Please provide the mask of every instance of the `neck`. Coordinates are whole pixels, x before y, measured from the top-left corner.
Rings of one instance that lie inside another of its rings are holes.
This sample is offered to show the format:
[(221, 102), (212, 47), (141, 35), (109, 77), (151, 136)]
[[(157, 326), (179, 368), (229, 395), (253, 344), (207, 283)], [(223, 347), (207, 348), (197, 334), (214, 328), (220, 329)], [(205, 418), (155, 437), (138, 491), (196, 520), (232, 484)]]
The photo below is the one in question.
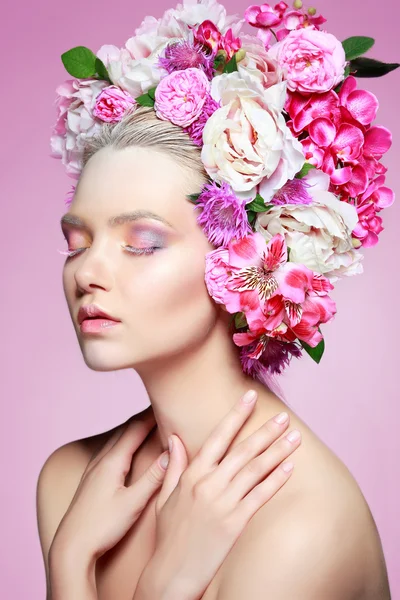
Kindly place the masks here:
[(250, 389), (256, 389), (259, 398), (253, 415), (267, 404), (272, 411), (282, 402), (260, 382), (243, 373), (240, 363), (238, 347), (234, 345), (231, 336), (226, 329), (226, 324), (218, 322), (206, 338), (197, 347), (185, 348), (184, 352), (168, 358), (163, 357), (158, 364), (147, 365), (143, 368), (135, 369), (141, 377), (151, 402), (157, 424), (158, 434), (163, 449), (168, 449), (168, 435), (177, 434), (184, 444), (189, 462), (198, 451), (214, 428), (223, 418), (244, 393)]

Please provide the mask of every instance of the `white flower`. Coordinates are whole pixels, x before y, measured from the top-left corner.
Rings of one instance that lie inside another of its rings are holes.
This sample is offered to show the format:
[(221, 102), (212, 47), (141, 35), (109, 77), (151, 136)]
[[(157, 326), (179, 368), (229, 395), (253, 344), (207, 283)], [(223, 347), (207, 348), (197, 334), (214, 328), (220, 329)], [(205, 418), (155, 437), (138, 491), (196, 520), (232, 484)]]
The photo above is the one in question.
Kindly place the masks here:
[(341, 201), (332, 193), (312, 186), (307, 190), (313, 199), (313, 203), (308, 205), (290, 204), (275, 206), (266, 212), (258, 214), (254, 227), (268, 242), (276, 233), (281, 233), (285, 238), (287, 245), (290, 249), (289, 260), (304, 265), (310, 269), (322, 274), (329, 279), (332, 283), (343, 277), (363, 273), (363, 268), (361, 262), (364, 256), (353, 248), (351, 233), (358, 221), (356, 208), (347, 202)]
[(84, 80), (75, 79), (66, 81), (56, 88), (56, 102), (58, 110), (57, 120), (54, 126), (50, 141), (52, 157), (61, 158), (68, 175), (74, 178), (78, 178), (82, 168), (82, 152), (85, 139), (94, 135), (101, 129), (102, 123), (93, 118), (93, 109), (97, 97), (103, 88), (110, 84), (106, 81), (86, 79)]
[(206, 20), (211, 20), (223, 35), (231, 27), (234, 36), (237, 36), (246, 19), (240, 19), (235, 15), (227, 16), (225, 7), (215, 0), (183, 0), (183, 4), (179, 4), (174, 8), (168, 9), (161, 18), (158, 33), (170, 37), (181, 36), (187, 34), (189, 28), (200, 24)]
[(278, 183), (280, 187), (298, 172), (305, 161), (301, 145), (289, 130), (281, 113), (286, 98), (286, 83), (282, 82), (266, 89), (254, 78), (244, 71), (241, 75), (238, 71), (213, 77), (210, 96), (221, 103), (221, 108), (217, 109), (207, 120), (203, 133), (202, 160), (210, 177), (218, 182), (227, 181), (240, 198), (251, 199), (255, 197), (258, 184), (273, 175), (279, 167), (280, 173)]

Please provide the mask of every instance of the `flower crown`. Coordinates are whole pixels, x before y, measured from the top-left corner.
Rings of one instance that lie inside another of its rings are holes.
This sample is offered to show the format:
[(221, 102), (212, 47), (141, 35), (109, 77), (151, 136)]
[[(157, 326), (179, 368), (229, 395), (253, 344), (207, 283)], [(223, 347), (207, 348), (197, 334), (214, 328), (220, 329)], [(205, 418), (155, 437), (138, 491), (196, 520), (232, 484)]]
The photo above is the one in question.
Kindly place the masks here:
[[(371, 37), (350, 37), (342, 42), (320, 26), (327, 20), (295, 0), (292, 9), (284, 2), (248, 6), (243, 19), (227, 15), (224, 7), (215, 0), (185, 0), (174, 9), (168, 9), (160, 19), (147, 16), (123, 48), (104, 44), (96, 54), (82, 45), (65, 52), (61, 58), (68, 73), (74, 77), (56, 88), (58, 116), (51, 139), (52, 156), (61, 158), (70, 177), (79, 178), (85, 139), (96, 134), (104, 122), (115, 123), (138, 106), (153, 107), (157, 117), (181, 126), (201, 149), (201, 158), (209, 178), (200, 193), (187, 196), (198, 212), (197, 220), (216, 249), (207, 254), (205, 280), (210, 296), (232, 314), (233, 340), (239, 348), (243, 371), (267, 384), (304, 350), (318, 363), (325, 348), (320, 325), (331, 322), (337, 309), (329, 294), (338, 278), (363, 273), (361, 247), (374, 247), (383, 228), (379, 212), (394, 202), (394, 192), (384, 185), (386, 169), (380, 161), (391, 145), (391, 132), (383, 126), (373, 125), (379, 103), (374, 93), (357, 88), (356, 77), (379, 77), (399, 67), (362, 56), (375, 44)], [(258, 30), (256, 35), (246, 35), (240, 30), (245, 22)]]

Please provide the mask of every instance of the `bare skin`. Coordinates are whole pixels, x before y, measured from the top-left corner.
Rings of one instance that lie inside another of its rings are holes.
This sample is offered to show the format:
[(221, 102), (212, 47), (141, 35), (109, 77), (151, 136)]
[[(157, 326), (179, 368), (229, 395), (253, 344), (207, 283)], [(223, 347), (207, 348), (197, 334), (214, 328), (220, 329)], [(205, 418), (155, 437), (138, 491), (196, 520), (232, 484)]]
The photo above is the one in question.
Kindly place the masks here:
[[(63, 282), (67, 303), (85, 362), (89, 368), (100, 371), (132, 368), (139, 374), (149, 396), (158, 427), (133, 457), (130, 482), (134, 482), (168, 445), (168, 437), (174, 433), (182, 440), (190, 463), (214, 427), (229, 409), (237, 397), (251, 388), (258, 390), (259, 398), (256, 409), (233, 442), (232, 448), (283, 409), (291, 418), (291, 429), (299, 429), (303, 442), (294, 455), (294, 473), (281, 490), (254, 515), (202, 596), (207, 600), (322, 600), (389, 600), (390, 596), (382, 547), (372, 515), (355, 479), (340, 460), (288, 406), (262, 385), (243, 373), (227, 324), (230, 316), (212, 301), (204, 285), (204, 257), (213, 248), (196, 222), (193, 207), (184, 197), (199, 190), (201, 182), (184, 172), (174, 160), (162, 153), (143, 148), (131, 148), (118, 151), (107, 148), (95, 153), (86, 166), (69, 213), (80, 218), (88, 225), (84, 229), (70, 224), (63, 228), (70, 248), (84, 248), (64, 265)], [(122, 540), (96, 562), (96, 582), (99, 600), (130, 600), (140, 575), (155, 550), (155, 495), (137, 522)], [(42, 540), (45, 558), (56, 530), (71, 501), (92, 454), (104, 444), (112, 432), (73, 442), (57, 451), (57, 465), (43, 491), (46, 501), (46, 528)], [(122, 322), (98, 336), (83, 335), (77, 322), (78, 308), (93, 302)], [(150, 210), (168, 221), (169, 226), (147, 218), (111, 227), (106, 224), (113, 215), (137, 209)], [(162, 247), (149, 256), (130, 255), (122, 246), (127, 243), (141, 248), (154, 244), (154, 238)]]
[[(264, 559), (268, 554), (268, 547), (272, 553), (278, 539), (284, 537), (289, 523), (303, 522), (307, 518), (311, 527), (312, 522), (333, 521), (347, 533), (338, 537), (338, 545), (331, 547), (331, 554), (342, 553), (344, 563), (350, 560), (351, 568), (346, 571), (347, 580), (341, 583), (345, 593), (342, 597), (366, 600), (390, 599), (386, 567), (380, 540), (372, 515), (356, 481), (343, 463), (310, 429), (294, 412), (278, 399), (263, 404), (266, 394), (260, 387), (257, 408), (231, 444), (233, 448), (268, 419), (284, 409), (290, 415), (290, 430), (297, 428), (301, 433), (302, 444), (294, 454), (295, 470), (290, 479), (269, 502), (256, 513), (231, 551), (202, 597), (206, 600), (218, 600), (223, 589), (228, 596), (241, 581), (240, 575), (254, 550), (254, 540), (268, 538), (268, 544), (264, 543)], [(155, 551), (155, 518), (154, 507), (157, 497), (156, 492), (138, 521), (121, 541), (96, 562), (96, 583), (99, 600), (132, 600), (132, 593), (143, 570)], [(156, 427), (135, 454), (126, 484), (136, 481), (164, 449)], [(115, 430), (73, 442), (70, 457), (71, 469), (75, 469), (75, 481), (79, 478), (93, 453), (100, 449)], [(63, 500), (66, 504), (75, 491), (72, 486), (65, 486)], [(285, 580), (285, 565), (283, 563), (280, 577)], [(245, 587), (237, 598), (245, 598)], [(66, 463), (64, 473), (70, 468)]]

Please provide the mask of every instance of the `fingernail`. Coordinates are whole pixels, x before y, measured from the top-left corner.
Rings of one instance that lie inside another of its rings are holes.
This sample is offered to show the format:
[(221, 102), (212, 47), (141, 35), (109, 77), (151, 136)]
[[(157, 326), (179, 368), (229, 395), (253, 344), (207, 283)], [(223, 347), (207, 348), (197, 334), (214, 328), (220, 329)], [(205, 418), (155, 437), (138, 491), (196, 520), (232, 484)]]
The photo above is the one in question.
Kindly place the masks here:
[(284, 462), (282, 466), (283, 471), (288, 472), (290, 472), (293, 468), (294, 466), (292, 462)]
[(288, 413), (284, 412), (283, 412), (279, 414), (273, 419), (278, 423), (281, 424), (285, 422), (286, 421), (288, 417)]
[(169, 452), (171, 453), (173, 448), (173, 441), (172, 436), (169, 436), (168, 439)]
[(294, 442), (298, 440), (300, 437), (301, 436), (300, 431), (296, 430), (294, 430), (286, 436), (287, 438), (290, 442)]
[(167, 468), (169, 461), (169, 454), (167, 453), (165, 454), (163, 454), (160, 459), (160, 465), (165, 469)]
[(250, 390), (243, 396), (242, 400), (245, 404), (249, 404), (255, 400), (257, 395), (256, 391), (254, 390)]

